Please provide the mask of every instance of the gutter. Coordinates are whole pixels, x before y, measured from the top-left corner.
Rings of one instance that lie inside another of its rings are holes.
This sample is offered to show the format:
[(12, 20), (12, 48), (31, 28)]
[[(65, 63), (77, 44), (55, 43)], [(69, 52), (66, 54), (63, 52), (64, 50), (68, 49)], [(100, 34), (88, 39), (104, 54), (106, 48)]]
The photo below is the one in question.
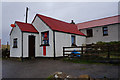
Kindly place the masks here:
[(56, 57), (55, 48), (55, 31), (53, 31), (53, 40), (54, 52), (54, 61)]
[(23, 32), (21, 30), (22, 34), (22, 50), (21, 59), (23, 63)]

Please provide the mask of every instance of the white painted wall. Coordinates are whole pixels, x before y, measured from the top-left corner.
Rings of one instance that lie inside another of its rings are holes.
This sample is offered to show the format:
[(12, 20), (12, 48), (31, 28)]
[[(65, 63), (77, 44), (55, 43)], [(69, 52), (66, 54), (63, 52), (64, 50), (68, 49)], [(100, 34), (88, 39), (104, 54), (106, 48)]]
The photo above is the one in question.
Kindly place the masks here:
[[(54, 57), (54, 48), (53, 44), (54, 46), (53, 39), (53, 31), (40, 19), (37, 15), (36, 17), (33, 23), (32, 23), (34, 27), (38, 30), (39, 34), (39, 40), (40, 38), (39, 42), (40, 41), (39, 45), (41, 45), (41, 32), (48, 31), (49, 31), (49, 42), (50, 46), (45, 47), (47, 48), (46, 51), (46, 56), (43, 56), (43, 46), (39, 47), (39, 51), (40, 55), (38, 56), (49, 57)], [(59, 32), (55, 32), (55, 49), (56, 57), (61, 56), (63, 56), (63, 47), (67, 47), (71, 46), (71, 34)], [(76, 35), (76, 44), (79, 46), (85, 43), (86, 39), (86, 37)]]
[[(95, 43), (99, 41), (106, 42), (114, 41), (118, 41), (118, 30), (119, 32), (118, 28), (118, 24), (116, 24), (107, 26), (108, 28), (108, 36), (103, 36), (103, 32), (102, 27), (96, 27), (92, 28), (93, 30), (93, 37), (87, 37), (86, 42), (88, 44)], [(88, 29), (83, 29), (81, 30), (80, 31), (87, 35), (86, 30)]]
[(39, 34), (33, 33), (29, 33), (23, 32), (23, 57), (30, 57), (28, 55), (30, 54), (28, 53), (29, 47), (29, 43), (28, 45), (29, 41), (29, 37), (30, 35), (34, 35), (35, 37), (35, 57), (39, 56), (40, 55), (39, 50), (39, 43), (38, 45), (39, 41)]
[(81, 45), (86, 44), (86, 37), (84, 36), (76, 35), (76, 42), (77, 46), (83, 46)]
[[(22, 33), (17, 24), (16, 23), (16, 27), (14, 27), (12, 32), (10, 36), (10, 57), (21, 57), (22, 55)], [(28, 50), (28, 36), (30, 35), (34, 35), (35, 37), (35, 56), (39, 56), (40, 55), (39, 52), (39, 44), (38, 46), (39, 39), (39, 35), (35, 33), (29, 33), (23, 32), (23, 57), (28, 57), (28, 53), (29, 55)], [(17, 40), (17, 44), (18, 48), (13, 48), (13, 39), (16, 38), (17, 38), (18, 42)]]
[[(39, 33), (40, 34), (32, 33), (23, 32), (23, 57), (29, 57), (28, 54), (29, 54), (28, 51), (29, 46), (28, 43), (28, 39), (29, 35), (34, 35), (35, 37), (35, 57), (54, 57), (54, 48), (53, 44), (54, 46), (53, 39), (53, 31), (38, 17), (37, 16), (32, 24), (37, 30)], [(13, 57), (21, 57), (22, 51), (22, 33), (19, 28), (20, 27), (16, 26), (13, 31), (10, 37), (10, 42), (11, 46), (10, 49), (11, 47), (10, 54), (11, 52), (10, 56)], [(63, 56), (63, 47), (67, 47), (71, 46), (72, 42), (71, 41), (71, 35), (75, 35), (74, 34), (63, 33), (61, 32), (55, 32), (55, 47), (56, 57), (61, 56)], [(49, 45), (51, 46), (46, 46), (46, 56), (43, 55), (43, 46), (39, 46), (41, 45), (41, 32), (46, 32), (44, 31), (49, 31)], [(80, 46), (85, 43), (86, 37), (81, 36), (77, 35), (74, 36), (76, 36), (76, 42), (77, 46)], [(18, 38), (18, 48), (12, 48), (13, 44), (13, 40), (14, 38)]]
[[(71, 34), (59, 32), (55, 32), (55, 47), (56, 57), (61, 56), (63, 56), (63, 47), (71, 47), (72, 44), (71, 39), (71, 35), (74, 35), (74, 34)], [(76, 44), (77, 46), (81, 46), (81, 45), (86, 43), (86, 37), (78, 35), (76, 35), (75, 34), (76, 39)], [(74, 50), (74, 48), (71, 49)]]
[(118, 24), (118, 41), (120, 41), (120, 24)]
[[(10, 36), (10, 57), (21, 57), (22, 51), (21, 44), (22, 46), (21, 41), (22, 43), (22, 38), (21, 40), (22, 33), (17, 24), (16, 25), (15, 23), (16, 27), (14, 27), (12, 32)], [(17, 38), (17, 47), (19, 48), (13, 48), (13, 39), (16, 38)]]
[[(38, 38), (39, 42), (38, 41), (39, 49), (39, 55), (36, 55), (40, 57), (40, 56), (45, 57), (54, 57), (53, 44), (53, 31), (40, 19), (37, 15), (33, 23), (31, 24), (38, 30), (39, 34), (39, 40)], [(41, 32), (46, 32), (44, 31), (49, 31), (49, 45), (51, 46), (46, 46), (46, 56), (43, 56), (43, 46), (39, 46), (41, 45)]]
[(55, 51), (56, 57), (61, 56), (63, 56), (63, 47), (67, 47), (71, 46), (71, 35), (69, 34), (67, 34), (59, 32), (55, 32)]

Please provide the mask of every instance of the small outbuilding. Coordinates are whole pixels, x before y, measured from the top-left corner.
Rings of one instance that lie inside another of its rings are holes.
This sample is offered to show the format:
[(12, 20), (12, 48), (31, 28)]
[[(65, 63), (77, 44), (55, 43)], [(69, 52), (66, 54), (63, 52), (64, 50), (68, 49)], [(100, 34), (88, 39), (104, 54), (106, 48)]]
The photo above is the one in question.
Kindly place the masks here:
[(38, 14), (37, 13), (34, 19), (31, 24), (27, 23), (20, 22), (16, 20), (14, 25), (15, 25), (12, 29), (10, 35), (10, 57), (24, 57), (22, 58), (29, 57), (62, 57), (63, 55), (63, 47), (78, 46), (80, 46), (86, 42), (86, 37), (83, 33), (79, 31), (76, 25), (71, 23), (68, 23), (58, 20), (42, 15)]

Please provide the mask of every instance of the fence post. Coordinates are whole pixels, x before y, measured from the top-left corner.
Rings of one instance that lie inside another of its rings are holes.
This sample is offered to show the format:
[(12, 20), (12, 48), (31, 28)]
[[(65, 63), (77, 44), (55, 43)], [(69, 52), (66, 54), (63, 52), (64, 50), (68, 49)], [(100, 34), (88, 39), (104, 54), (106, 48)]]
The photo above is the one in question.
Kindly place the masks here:
[(83, 54), (83, 45), (81, 48), (81, 54)]
[(64, 50), (65, 48), (63, 46), (63, 57), (65, 57)]
[(107, 45), (108, 49), (108, 53), (107, 57), (109, 60), (110, 56), (110, 47), (111, 46)]
[(9, 43), (7, 41), (7, 50), (8, 48)]

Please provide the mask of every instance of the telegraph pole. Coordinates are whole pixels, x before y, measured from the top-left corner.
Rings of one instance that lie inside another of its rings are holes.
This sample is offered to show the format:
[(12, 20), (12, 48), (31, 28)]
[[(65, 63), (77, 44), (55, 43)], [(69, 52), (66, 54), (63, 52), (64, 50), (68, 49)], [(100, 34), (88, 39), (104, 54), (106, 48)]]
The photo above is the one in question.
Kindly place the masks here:
[(26, 7), (26, 21), (25, 22), (27, 23), (28, 11), (28, 7)]

